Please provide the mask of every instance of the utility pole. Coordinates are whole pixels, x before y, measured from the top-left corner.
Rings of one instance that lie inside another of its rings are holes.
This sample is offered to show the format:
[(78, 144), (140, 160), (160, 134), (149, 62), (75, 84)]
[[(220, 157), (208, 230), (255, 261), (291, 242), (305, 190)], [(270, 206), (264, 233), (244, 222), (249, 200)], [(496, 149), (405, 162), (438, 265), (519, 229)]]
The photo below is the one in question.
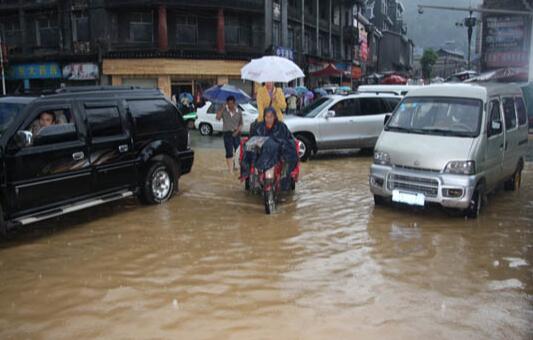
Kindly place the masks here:
[(474, 12), (494, 14), (501, 14), (514, 15), (529, 16), (531, 23), (530, 27), (529, 66), (529, 81), (533, 83), (533, 12), (526, 11), (495, 9), (478, 8), (468, 7), (446, 6), (422, 5), (418, 5), (418, 10), (419, 14), (423, 14), (424, 10), (425, 9), (450, 10), (455, 11), (470, 12), (470, 13)]

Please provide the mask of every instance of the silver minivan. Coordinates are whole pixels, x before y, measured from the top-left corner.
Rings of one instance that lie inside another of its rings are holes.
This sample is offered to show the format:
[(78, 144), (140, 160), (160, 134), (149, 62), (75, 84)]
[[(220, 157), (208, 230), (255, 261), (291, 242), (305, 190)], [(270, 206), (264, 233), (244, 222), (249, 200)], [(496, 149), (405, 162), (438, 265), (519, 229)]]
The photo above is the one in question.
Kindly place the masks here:
[(490, 83), (468, 84), (447, 84), (426, 86), (410, 91), (398, 106), (387, 123), (377, 142), (369, 178), (370, 187), (376, 205), (392, 201), (405, 204), (423, 206), (429, 203), (436, 203), (445, 207), (460, 209), (469, 217), (475, 218), (479, 215), (485, 196), (503, 182), (507, 190), (517, 190), (520, 186), (528, 141), (528, 129), (526, 108), (520, 88), (514, 84)]

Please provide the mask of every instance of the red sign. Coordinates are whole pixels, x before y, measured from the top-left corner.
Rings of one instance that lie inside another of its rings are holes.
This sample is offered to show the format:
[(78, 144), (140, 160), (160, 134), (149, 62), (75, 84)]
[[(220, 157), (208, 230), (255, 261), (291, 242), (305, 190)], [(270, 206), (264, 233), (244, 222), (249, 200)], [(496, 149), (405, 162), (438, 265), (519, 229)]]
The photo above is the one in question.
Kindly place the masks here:
[(367, 32), (362, 29), (359, 31), (360, 49), (360, 56), (362, 61), (365, 62), (367, 61), (368, 57), (368, 47), (367, 36)]

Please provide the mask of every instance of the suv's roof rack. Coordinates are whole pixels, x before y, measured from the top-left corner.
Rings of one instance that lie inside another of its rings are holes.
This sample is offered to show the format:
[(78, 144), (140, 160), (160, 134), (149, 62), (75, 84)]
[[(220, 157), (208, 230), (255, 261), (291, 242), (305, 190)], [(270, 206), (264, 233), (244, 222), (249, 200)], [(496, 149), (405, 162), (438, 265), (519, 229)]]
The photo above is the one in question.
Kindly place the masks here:
[(400, 91), (396, 91), (390, 90), (388, 91), (357, 91), (356, 93), (360, 94), (371, 93), (375, 93), (376, 95), (383, 94), (392, 94), (400, 96), (401, 95)]
[(70, 87), (59, 88), (55, 92), (56, 94), (71, 93), (84, 92), (107, 91), (117, 91), (138, 90), (142, 90), (140, 89), (149, 90), (158, 90), (156, 89), (149, 89), (143, 88), (139, 86), (74, 86)]

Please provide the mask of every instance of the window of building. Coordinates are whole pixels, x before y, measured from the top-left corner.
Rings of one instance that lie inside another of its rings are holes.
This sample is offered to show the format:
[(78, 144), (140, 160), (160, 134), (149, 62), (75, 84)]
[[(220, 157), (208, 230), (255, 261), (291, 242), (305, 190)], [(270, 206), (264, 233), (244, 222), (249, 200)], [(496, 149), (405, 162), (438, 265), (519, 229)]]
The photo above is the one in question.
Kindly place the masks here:
[(217, 22), (216, 18), (215, 18), (201, 16), (197, 18), (198, 26), (198, 42), (206, 44), (215, 45), (216, 43)]
[(275, 46), (279, 46), (281, 42), (281, 30), (280, 23), (278, 22), (274, 22), (273, 25), (273, 45)]
[(304, 45), (304, 53), (309, 53), (310, 49), (311, 39), (310, 34), (307, 32), (305, 32)]
[(176, 38), (178, 44), (197, 44), (197, 20), (196, 16), (189, 16), (181, 15), (176, 17)]
[(52, 12), (51, 15), (45, 18), (40, 18), (35, 21), (36, 33), (36, 40), (37, 46), (44, 48), (58, 48), (59, 34), (57, 23), (57, 20)]
[(295, 47), (295, 33), (293, 27), (289, 25), (288, 28), (288, 48), (294, 49)]
[(141, 12), (133, 13), (130, 20), (129, 24), (130, 36), (130, 41), (137, 42), (153, 42), (153, 16), (151, 11), (149, 12)]
[(338, 4), (335, 4), (333, 8), (332, 23), (337, 26), (340, 25), (340, 8)]
[(86, 13), (74, 13), (72, 20), (72, 34), (74, 42), (85, 42), (90, 40), (89, 24), (88, 17)]

